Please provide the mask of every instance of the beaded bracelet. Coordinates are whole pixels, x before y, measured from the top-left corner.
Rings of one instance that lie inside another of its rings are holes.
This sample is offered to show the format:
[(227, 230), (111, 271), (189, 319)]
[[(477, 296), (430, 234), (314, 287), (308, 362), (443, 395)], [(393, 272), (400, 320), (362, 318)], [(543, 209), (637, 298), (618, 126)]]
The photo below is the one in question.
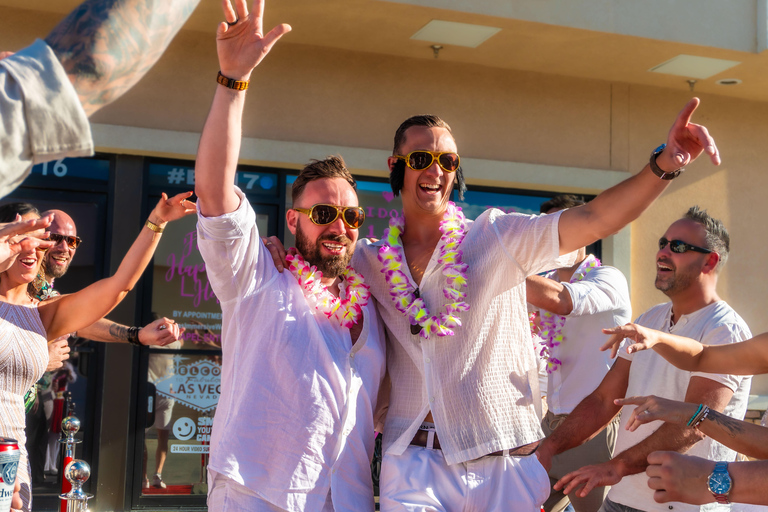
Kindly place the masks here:
[(693, 425), (694, 428), (698, 428), (699, 424), (704, 421), (707, 417), (710, 410), (708, 406), (704, 406), (703, 411), (699, 418)]
[(699, 404), (698, 408), (692, 417), (691, 417), (687, 423), (687, 426), (691, 426), (696, 418), (699, 414), (704, 406), (703, 404)]

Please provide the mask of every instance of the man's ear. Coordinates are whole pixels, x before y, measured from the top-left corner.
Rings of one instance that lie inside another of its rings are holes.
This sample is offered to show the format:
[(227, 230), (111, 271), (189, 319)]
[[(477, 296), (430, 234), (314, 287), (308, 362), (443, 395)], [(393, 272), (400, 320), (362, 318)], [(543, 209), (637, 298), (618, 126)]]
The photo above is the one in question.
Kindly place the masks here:
[(288, 209), (286, 212), (286, 219), (287, 225), (291, 233), (295, 235), (296, 233), (296, 229), (298, 221), (299, 214), (300, 213), (292, 209)]
[(702, 270), (702, 272), (706, 274), (713, 273), (719, 263), (720, 259), (720, 254), (713, 252), (708, 254), (705, 264)]
[(396, 163), (397, 163), (399, 159), (393, 156), (389, 156), (387, 162), (388, 160), (388, 165), (390, 172), (394, 171), (394, 167)]

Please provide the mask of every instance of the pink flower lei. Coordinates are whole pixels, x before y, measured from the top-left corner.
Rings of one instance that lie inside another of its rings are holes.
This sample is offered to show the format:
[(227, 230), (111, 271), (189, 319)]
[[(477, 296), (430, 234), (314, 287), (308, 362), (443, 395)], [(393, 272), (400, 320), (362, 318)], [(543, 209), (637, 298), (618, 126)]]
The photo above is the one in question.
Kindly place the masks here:
[(323, 272), (317, 270), (315, 266), (311, 266), (304, 260), (302, 256), (297, 254), (296, 256), (287, 255), (286, 259), (289, 263), (289, 269), (296, 278), (310, 307), (322, 312), (330, 319), (336, 319), (342, 327), (350, 328), (359, 321), (362, 311), (362, 307), (368, 303), (370, 295), (369, 286), (365, 284), (363, 276), (355, 272), (351, 266), (347, 266), (342, 275), (343, 279), (339, 283), (339, 297), (334, 296), (321, 281)]
[(451, 336), (455, 334), (452, 329), (462, 325), (458, 314), (471, 308), (464, 300), (467, 293), (462, 289), (467, 287), (468, 280), (467, 273), (468, 265), (462, 262), (462, 253), (460, 246), (466, 234), (466, 220), (460, 208), (450, 201), (440, 224), (441, 237), (438, 247), (439, 254), (438, 263), (444, 265), (442, 273), (447, 277), (447, 284), (442, 293), (449, 302), (445, 307), (445, 312), (437, 316), (431, 314), (423, 299), (417, 297), (406, 275), (402, 270), (405, 258), (400, 237), (405, 227), (404, 215), (390, 219), (389, 228), (384, 235), (384, 245), (379, 249), (378, 259), (383, 265), (382, 271), (390, 288), (390, 295), (397, 310), (406, 315), (411, 325), (421, 325), (420, 337), (428, 340), (431, 333), (440, 336)]
[[(538, 336), (541, 348), (540, 355), (546, 359), (547, 363), (546, 369), (548, 374), (555, 372), (562, 365), (561, 361), (552, 355), (552, 350), (565, 341), (562, 329), (565, 325), (566, 321), (566, 317), (546, 311), (541, 311), (540, 318), (540, 329), (537, 334), (532, 321), (531, 323), (533, 336)], [(597, 267), (601, 266), (601, 262), (593, 255), (589, 255), (581, 264), (574, 273), (569, 282), (574, 283), (583, 280), (586, 275)], [(555, 271), (551, 271), (544, 276), (550, 278), (555, 275)]]

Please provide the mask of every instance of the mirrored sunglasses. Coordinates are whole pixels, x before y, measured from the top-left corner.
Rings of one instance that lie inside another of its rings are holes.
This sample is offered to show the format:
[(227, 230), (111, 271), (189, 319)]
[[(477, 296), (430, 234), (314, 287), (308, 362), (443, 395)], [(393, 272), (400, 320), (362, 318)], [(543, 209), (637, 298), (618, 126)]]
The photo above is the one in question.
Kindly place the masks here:
[(351, 229), (359, 229), (363, 224), (365, 220), (365, 213), (362, 207), (345, 207), (326, 204), (316, 204), (309, 209), (301, 208), (292, 208), (296, 211), (307, 215), (314, 224), (319, 225), (327, 225), (335, 222), (340, 214), (344, 223)]
[(410, 168), (418, 171), (422, 171), (427, 169), (437, 160), (440, 167), (447, 172), (455, 172), (458, 168), (460, 164), (460, 158), (458, 154), (454, 152), (434, 152), (423, 150), (418, 150), (409, 153), (405, 156), (401, 155), (395, 155), (396, 158), (404, 160)]
[(680, 240), (668, 240), (663, 237), (659, 239), (659, 250), (663, 250), (668, 243), (670, 246), (670, 250), (675, 253), (681, 254), (686, 252), (690, 250), (701, 253), (708, 254), (712, 252), (711, 250), (689, 244)]

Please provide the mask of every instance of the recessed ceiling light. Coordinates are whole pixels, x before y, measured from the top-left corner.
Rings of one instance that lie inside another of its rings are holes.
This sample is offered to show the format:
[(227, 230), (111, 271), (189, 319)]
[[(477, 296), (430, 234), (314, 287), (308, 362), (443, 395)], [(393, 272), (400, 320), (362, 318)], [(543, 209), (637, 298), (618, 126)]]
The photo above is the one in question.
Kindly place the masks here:
[(411, 39), (475, 48), (500, 31), (500, 28), (461, 23), (436, 20), (432, 20), (412, 36)]
[(738, 85), (742, 83), (742, 80), (733, 78), (729, 78), (727, 79), (720, 79), (715, 82), (719, 85), (727, 85), (725, 86), (734, 85)]
[(708, 78), (740, 64), (741, 62), (735, 61), (688, 55), (681, 54), (665, 62), (650, 69), (649, 71), (659, 73), (702, 79)]

